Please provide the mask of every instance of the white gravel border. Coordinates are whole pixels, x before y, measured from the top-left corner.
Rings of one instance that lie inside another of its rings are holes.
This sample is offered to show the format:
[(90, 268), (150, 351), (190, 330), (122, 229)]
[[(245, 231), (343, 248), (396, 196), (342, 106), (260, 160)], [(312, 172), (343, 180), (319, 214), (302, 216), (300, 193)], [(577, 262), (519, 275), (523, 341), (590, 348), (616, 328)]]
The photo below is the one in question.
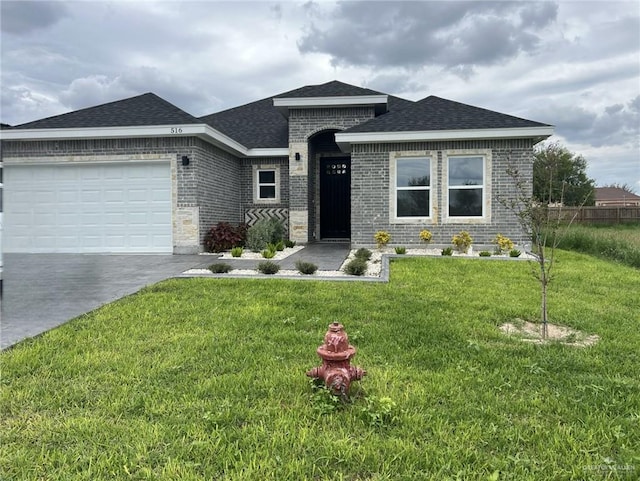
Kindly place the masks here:
[[(349, 275), (344, 272), (345, 265), (355, 258), (356, 249), (352, 249), (338, 271), (326, 271), (320, 270), (310, 275), (301, 274), (298, 270), (280, 270), (276, 274), (268, 275), (263, 274), (255, 269), (232, 269), (228, 274), (214, 274), (208, 269), (190, 269), (184, 272), (182, 276), (231, 277), (257, 277), (306, 278), (346, 278), (350, 280), (376, 280), (380, 279), (384, 264), (388, 267), (388, 258), (393, 257), (413, 256), (420, 257), (442, 257), (440, 248), (407, 249), (405, 254), (401, 255), (396, 254), (394, 248), (387, 247), (383, 249), (370, 249), (372, 256), (367, 263), (368, 268), (364, 276), (355, 276)], [(265, 260), (260, 253), (246, 252), (239, 258), (234, 258), (227, 252), (218, 259), (253, 260)], [(519, 260), (523, 259), (536, 259), (532, 254), (523, 252), (518, 258), (511, 258), (508, 254), (500, 255), (493, 254), (485, 259)], [(275, 257), (268, 260), (281, 260), (303, 249), (305, 246), (296, 246), (277, 253)], [(480, 258), (479, 252), (474, 252), (472, 248), (466, 254), (453, 251), (453, 257)]]

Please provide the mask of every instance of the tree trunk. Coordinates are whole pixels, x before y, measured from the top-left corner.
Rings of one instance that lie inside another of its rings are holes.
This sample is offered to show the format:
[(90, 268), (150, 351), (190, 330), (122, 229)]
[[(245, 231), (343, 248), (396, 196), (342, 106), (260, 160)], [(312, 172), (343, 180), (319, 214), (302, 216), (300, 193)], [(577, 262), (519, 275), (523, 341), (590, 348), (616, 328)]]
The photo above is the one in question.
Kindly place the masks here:
[(547, 306), (547, 281), (546, 277), (541, 280), (542, 288), (542, 310), (541, 308), (542, 314), (542, 338), (546, 340), (548, 336), (548, 328), (547, 321), (548, 323)]

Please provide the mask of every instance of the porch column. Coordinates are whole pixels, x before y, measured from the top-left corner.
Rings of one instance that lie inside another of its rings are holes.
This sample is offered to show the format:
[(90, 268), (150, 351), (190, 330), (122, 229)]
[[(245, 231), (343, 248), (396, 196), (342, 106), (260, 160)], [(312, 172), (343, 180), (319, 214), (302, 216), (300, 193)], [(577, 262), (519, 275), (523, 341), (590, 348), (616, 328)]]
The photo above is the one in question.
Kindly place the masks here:
[[(305, 141), (304, 143), (289, 143), (289, 204), (290, 208), (289, 213), (289, 233), (290, 239), (299, 243), (308, 243), (309, 216), (308, 193), (309, 158), (308, 151), (308, 145)], [(296, 159), (298, 153), (299, 160)]]

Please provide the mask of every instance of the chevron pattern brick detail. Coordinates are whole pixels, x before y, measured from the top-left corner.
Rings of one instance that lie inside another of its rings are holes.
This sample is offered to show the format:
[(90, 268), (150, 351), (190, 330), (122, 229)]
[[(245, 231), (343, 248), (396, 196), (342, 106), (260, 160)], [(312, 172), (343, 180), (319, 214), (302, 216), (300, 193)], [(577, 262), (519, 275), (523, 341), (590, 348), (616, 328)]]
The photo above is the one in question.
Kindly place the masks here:
[(275, 218), (281, 221), (285, 228), (285, 234), (288, 235), (289, 225), (289, 209), (283, 208), (253, 208), (245, 210), (245, 222), (250, 226), (254, 225), (258, 220), (271, 218)]

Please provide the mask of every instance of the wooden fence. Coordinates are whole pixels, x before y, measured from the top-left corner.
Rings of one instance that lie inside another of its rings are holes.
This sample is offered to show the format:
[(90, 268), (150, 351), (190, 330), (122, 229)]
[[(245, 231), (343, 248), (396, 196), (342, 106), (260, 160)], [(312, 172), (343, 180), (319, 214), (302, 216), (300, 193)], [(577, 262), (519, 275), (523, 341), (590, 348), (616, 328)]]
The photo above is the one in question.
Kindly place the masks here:
[(615, 206), (598, 206), (596, 207), (553, 207), (552, 210), (559, 213), (564, 220), (569, 221), (575, 216), (574, 222), (588, 224), (611, 224), (634, 223), (640, 223), (640, 206), (629, 207)]

